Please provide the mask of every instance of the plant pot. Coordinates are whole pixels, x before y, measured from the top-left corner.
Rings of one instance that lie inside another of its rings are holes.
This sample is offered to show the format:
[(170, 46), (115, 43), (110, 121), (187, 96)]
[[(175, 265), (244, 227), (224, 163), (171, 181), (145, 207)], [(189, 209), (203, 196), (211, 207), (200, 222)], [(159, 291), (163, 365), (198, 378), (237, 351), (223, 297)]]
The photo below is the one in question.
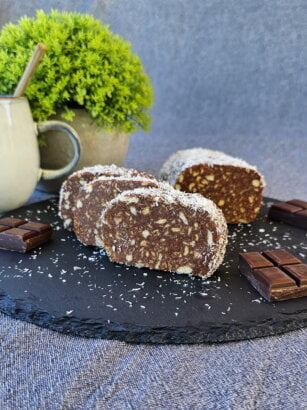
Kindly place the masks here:
[[(111, 132), (107, 132), (96, 126), (93, 120), (85, 109), (74, 108), (75, 116), (73, 121), (67, 121), (62, 118), (60, 113), (50, 118), (64, 121), (73, 127), (79, 135), (81, 146), (81, 155), (78, 163), (73, 172), (86, 166), (92, 166), (98, 164), (106, 165), (110, 164), (123, 165), (128, 149), (130, 135), (117, 131)], [(42, 168), (53, 169), (61, 168), (69, 162), (73, 155), (73, 149), (70, 142), (63, 133), (56, 131), (45, 132), (46, 140), (46, 146), (40, 148), (41, 162)], [(65, 175), (67, 176), (50, 181), (40, 181), (37, 188), (43, 191), (56, 193), (60, 189), (62, 182), (66, 179), (69, 174)]]

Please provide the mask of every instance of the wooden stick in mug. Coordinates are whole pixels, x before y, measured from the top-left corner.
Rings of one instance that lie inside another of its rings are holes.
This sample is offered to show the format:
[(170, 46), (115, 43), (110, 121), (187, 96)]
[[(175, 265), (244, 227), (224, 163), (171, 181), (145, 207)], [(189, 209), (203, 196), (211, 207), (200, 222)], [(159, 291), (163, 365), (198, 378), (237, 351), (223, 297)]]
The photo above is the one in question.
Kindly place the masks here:
[(38, 43), (23, 73), (22, 77), (21, 77), (13, 95), (15, 97), (22, 96), (24, 93), (26, 88), (37, 68), (45, 53), (47, 49), (47, 47), (42, 43)]

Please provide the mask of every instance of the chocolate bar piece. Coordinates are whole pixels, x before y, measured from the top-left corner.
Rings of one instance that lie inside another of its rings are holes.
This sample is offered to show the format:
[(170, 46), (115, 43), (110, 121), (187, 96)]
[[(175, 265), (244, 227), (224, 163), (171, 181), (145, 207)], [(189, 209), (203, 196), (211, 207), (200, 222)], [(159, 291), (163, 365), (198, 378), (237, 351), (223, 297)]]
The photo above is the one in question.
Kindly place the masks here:
[(51, 225), (35, 222), (31, 222), (15, 218), (2, 218), (0, 221), (0, 249), (25, 253), (35, 248), (49, 240), (52, 233)]
[(282, 202), (274, 204), (270, 207), (268, 215), (269, 219), (279, 221), (285, 222), (285, 223), (305, 229), (307, 229), (307, 202), (305, 201), (295, 199), (286, 202)]
[(302, 263), (301, 261), (287, 251), (278, 249), (276, 250), (261, 252), (248, 252), (239, 254), (239, 269), (242, 274), (246, 276), (249, 281), (262, 296), (269, 301), (278, 300), (285, 300), (307, 296), (307, 265)]

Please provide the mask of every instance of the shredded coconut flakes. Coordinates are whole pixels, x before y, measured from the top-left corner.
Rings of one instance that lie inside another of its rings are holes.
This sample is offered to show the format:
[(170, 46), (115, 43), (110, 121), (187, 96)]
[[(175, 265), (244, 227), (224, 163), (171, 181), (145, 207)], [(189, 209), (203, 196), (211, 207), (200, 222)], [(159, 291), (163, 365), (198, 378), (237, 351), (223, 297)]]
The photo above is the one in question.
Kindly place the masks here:
[(185, 169), (198, 164), (205, 164), (209, 166), (220, 165), (229, 165), (237, 167), (241, 167), (247, 169), (251, 169), (255, 171), (260, 175), (263, 186), (264, 186), (264, 179), (255, 166), (251, 165), (244, 160), (237, 158), (231, 156), (219, 151), (216, 151), (203, 148), (192, 148), (194, 149), (181, 150), (171, 155), (164, 163), (160, 171), (161, 179), (168, 180), (171, 185), (175, 184), (178, 177)]
[[(165, 190), (157, 188), (135, 188), (137, 189), (124, 191), (115, 198), (111, 200), (105, 209), (102, 213), (101, 219), (102, 225), (104, 221), (104, 216), (108, 209), (120, 202), (126, 202), (126, 197), (152, 197), (153, 201), (155, 201), (157, 206), (159, 206), (159, 202), (163, 201), (165, 203), (169, 204), (178, 203), (184, 207), (196, 211), (205, 212), (209, 214), (216, 228), (215, 228), (219, 235), (219, 241), (216, 245), (214, 253), (215, 253), (209, 266), (209, 270), (205, 276), (210, 277), (222, 262), (225, 254), (227, 242), (227, 235), (228, 231), (226, 222), (222, 212), (214, 203), (214, 202), (206, 198), (199, 194), (191, 193), (186, 193), (170, 188), (172, 189)], [(206, 259), (207, 255), (203, 255), (204, 259)]]

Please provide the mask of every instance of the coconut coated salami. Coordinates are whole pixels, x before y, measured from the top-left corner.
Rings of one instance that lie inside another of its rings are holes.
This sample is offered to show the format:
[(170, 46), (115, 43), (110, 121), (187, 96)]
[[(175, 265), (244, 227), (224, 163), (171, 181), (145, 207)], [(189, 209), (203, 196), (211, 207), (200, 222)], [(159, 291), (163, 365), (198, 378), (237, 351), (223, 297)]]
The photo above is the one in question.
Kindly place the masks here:
[(221, 208), (228, 223), (248, 223), (254, 220), (259, 212), (262, 198), (262, 193), (264, 186), (264, 179), (254, 166), (249, 165), (246, 161), (232, 157), (221, 152), (198, 148), (179, 151), (171, 156), (164, 164), (160, 172), (162, 179), (166, 180), (178, 190), (186, 192), (199, 193), (215, 202), (218, 207)]
[(74, 214), (74, 230), (77, 237), (84, 245), (101, 246), (101, 239), (98, 234), (98, 230), (101, 223), (101, 216), (102, 212), (109, 202), (119, 194), (124, 191), (142, 187), (144, 188), (151, 187), (156, 187), (159, 185), (158, 181), (141, 177), (109, 177), (103, 176), (94, 180), (81, 188), (77, 197)]
[(183, 193), (173, 189), (168, 191), (155, 188), (139, 189), (123, 192), (109, 203), (102, 216), (102, 222), (100, 235), (103, 240), (103, 245), (110, 259), (116, 262), (134, 266), (180, 273), (199, 275), (206, 277), (210, 277), (222, 262), (224, 257), (227, 240), (227, 227), (225, 219), (220, 209), (211, 201), (200, 195)]
[(87, 167), (73, 173), (68, 178), (62, 185), (60, 192), (59, 209), (59, 215), (63, 221), (65, 229), (72, 230), (74, 229), (74, 212), (76, 208), (75, 202), (80, 189), (88, 183), (100, 176), (119, 176), (123, 175), (128, 176), (140, 176), (156, 180), (153, 176), (144, 172), (131, 169), (122, 168), (115, 165), (98, 165), (91, 167)]

